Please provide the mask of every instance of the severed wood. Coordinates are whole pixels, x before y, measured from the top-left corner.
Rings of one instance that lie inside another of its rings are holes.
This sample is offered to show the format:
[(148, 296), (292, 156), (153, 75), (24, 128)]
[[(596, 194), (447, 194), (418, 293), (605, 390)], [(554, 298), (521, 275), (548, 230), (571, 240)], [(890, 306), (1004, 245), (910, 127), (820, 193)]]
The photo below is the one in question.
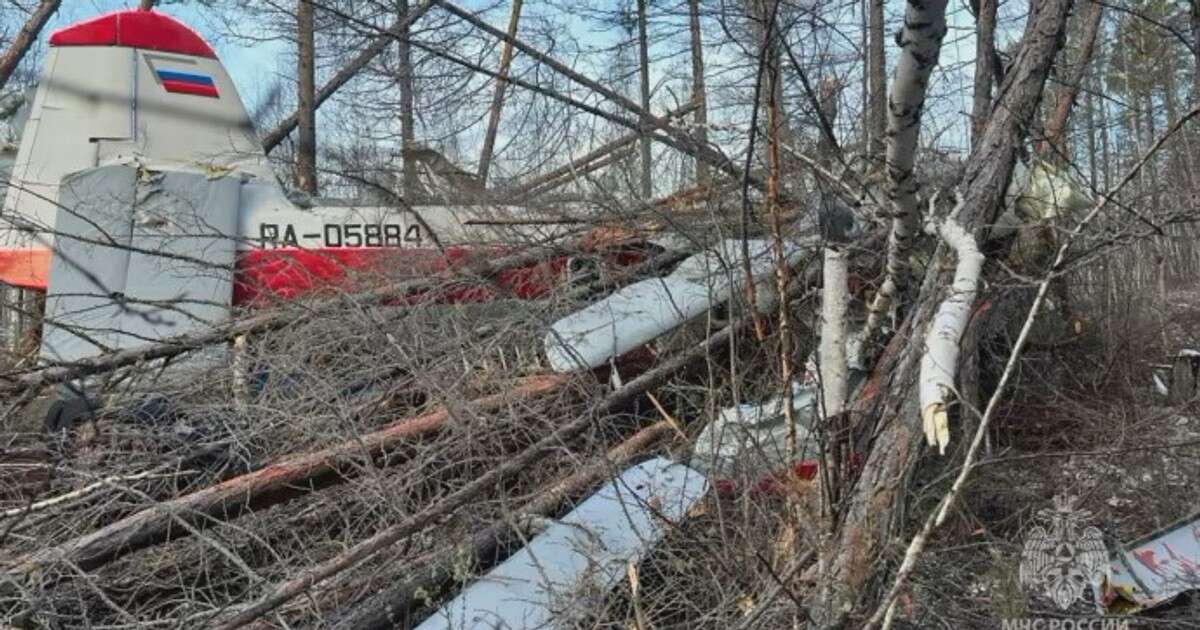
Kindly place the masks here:
[[(218, 522), (234, 519), (250, 508), (264, 507), (307, 491), (309, 482), (328, 477), (335, 483), (354, 473), (354, 463), (378, 457), (404, 441), (439, 430), (452, 417), (450, 408), (443, 407), (431, 412), (394, 423), (382, 429), (318, 451), (284, 457), (262, 468), (184, 496), (149, 507), (95, 531), (57, 546), (40, 550), (23, 558), (4, 571), (4, 581), (16, 581), (36, 575), (50, 567), (65, 563), (85, 571), (94, 570), (115, 559), (146, 547), (182, 537)], [(513, 402), (534, 398), (558, 390), (570, 381), (569, 375), (541, 375), (523, 379), (503, 392), (473, 401), (469, 407), (478, 411), (497, 409)]]

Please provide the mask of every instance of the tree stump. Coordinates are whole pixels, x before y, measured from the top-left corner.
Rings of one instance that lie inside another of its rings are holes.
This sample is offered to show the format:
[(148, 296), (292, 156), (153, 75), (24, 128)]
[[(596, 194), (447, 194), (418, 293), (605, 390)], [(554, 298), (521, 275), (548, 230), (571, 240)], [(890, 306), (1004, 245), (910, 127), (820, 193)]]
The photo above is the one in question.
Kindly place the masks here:
[(1197, 375), (1200, 370), (1200, 351), (1189, 349), (1183, 349), (1173, 358), (1168, 395), (1168, 402), (1174, 405), (1189, 401), (1196, 395)]

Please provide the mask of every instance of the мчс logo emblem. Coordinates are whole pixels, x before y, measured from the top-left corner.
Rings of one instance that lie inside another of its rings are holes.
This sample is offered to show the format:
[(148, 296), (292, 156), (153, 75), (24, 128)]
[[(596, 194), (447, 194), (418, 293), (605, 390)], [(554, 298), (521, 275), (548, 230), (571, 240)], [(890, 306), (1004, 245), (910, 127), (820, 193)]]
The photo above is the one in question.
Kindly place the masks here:
[(1026, 587), (1036, 589), (1064, 610), (1083, 597), (1086, 588), (1097, 581), (1105, 572), (1107, 556), (1102, 534), (1098, 528), (1091, 526), (1080, 529), (1091, 512), (1073, 507), (1076, 499), (1061, 495), (1054, 497), (1054, 509), (1042, 509), (1038, 514), (1049, 527), (1038, 525), (1032, 529), (1024, 545), (1020, 566), (1020, 583)]

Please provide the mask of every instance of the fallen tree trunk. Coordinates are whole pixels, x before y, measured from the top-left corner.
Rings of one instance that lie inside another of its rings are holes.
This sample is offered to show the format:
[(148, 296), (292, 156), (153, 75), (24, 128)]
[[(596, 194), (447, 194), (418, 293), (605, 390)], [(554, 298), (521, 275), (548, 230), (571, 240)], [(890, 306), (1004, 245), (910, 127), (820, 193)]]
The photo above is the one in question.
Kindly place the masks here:
[[(85, 571), (94, 570), (119, 557), (146, 547), (182, 537), (221, 521), (231, 520), (251, 508), (259, 508), (288, 499), (306, 490), (303, 485), (328, 475), (341, 478), (352, 473), (354, 464), (375, 458), (404, 441), (439, 430), (452, 416), (451, 409), (444, 407), (432, 412), (396, 423), (385, 428), (320, 451), (284, 457), (265, 467), (193, 493), (144, 509), (89, 534), (27, 556), (5, 571), (5, 582), (27, 578), (58, 564), (69, 564)], [(477, 411), (493, 409), (517, 401), (530, 399), (559, 389), (571, 380), (565, 375), (542, 375), (525, 379), (503, 392), (474, 401), (470, 406)]]
[(427, 563), (413, 568), (410, 578), (364, 602), (353, 604), (342, 619), (332, 622), (331, 627), (347, 630), (382, 630), (410, 623), (410, 615), (427, 598), (437, 601), (436, 594), (444, 592), (454, 580), (456, 566), (486, 567), (499, 552), (517, 542), (530, 529), (529, 520), (552, 516), (566, 500), (580, 495), (676, 429), (665, 419), (643, 429), (610, 450), (607, 454), (567, 477), (537, 492), (535, 498), (510, 517), (495, 521), (470, 537), (469, 541), (441, 553)]
[[(918, 300), (909, 316), (903, 344), (894, 339), (877, 370), (898, 364), (898, 369), (885, 371), (892, 380), (887, 385), (886, 405), (878, 405), (870, 414), (874, 428), (871, 448), (859, 478), (842, 511), (838, 531), (823, 552), (827, 554), (827, 568), (821, 579), (831, 585), (828, 596), (818, 606), (821, 628), (843, 627), (860, 603), (867, 580), (880, 573), (877, 562), (891, 538), (897, 506), (902, 505), (906, 479), (920, 451), (922, 433), (914, 426), (919, 415), (914, 389), (916, 364), (926, 348), (915, 340), (921, 338), (941, 294), (941, 288), (949, 284), (936, 267), (928, 272)], [(1049, 70), (1059, 46), (1071, 0), (1046, 0), (1035, 4), (1027, 23), (1023, 43), (1000, 90), (1000, 98), (967, 165), (963, 180), (963, 204), (959, 217), (960, 224), (979, 241), (999, 209), (1019, 147), (1037, 111)]]

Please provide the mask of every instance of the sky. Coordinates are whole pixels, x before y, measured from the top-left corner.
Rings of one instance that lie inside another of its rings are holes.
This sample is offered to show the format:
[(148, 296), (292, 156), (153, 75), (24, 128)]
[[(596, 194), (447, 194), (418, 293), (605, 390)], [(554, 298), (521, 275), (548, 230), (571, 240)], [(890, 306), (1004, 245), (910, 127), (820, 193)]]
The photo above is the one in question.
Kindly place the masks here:
[[(221, 25), (211, 11), (194, 2), (169, 2), (162, 10), (189, 25), (213, 45), (235, 83), (248, 111), (254, 111), (280, 74), (286, 74), (291, 52), (286, 42), (275, 40), (252, 45), (222, 35), (227, 29)], [(965, 112), (970, 110), (970, 71), (960, 71), (973, 60), (975, 47), (972, 17), (960, 3), (951, 3), (948, 13), (950, 31), (945, 40), (941, 58), (942, 71), (937, 74), (930, 93), (944, 95), (933, 100), (936, 110), (928, 118), (931, 134), (943, 148), (962, 148), (966, 140)], [(109, 11), (136, 5), (136, 0), (67, 0), (43, 33), (42, 42), (56, 28)], [(606, 47), (618, 39), (615, 34), (596, 30), (575, 16), (569, 28), (585, 47)], [(897, 27), (902, 4), (889, 1), (889, 32)], [(489, 14), (489, 18), (500, 27), (506, 15), (500, 10)], [(896, 51), (889, 45), (889, 63), (895, 63)], [(463, 0), (468, 7), (476, 2)]]

